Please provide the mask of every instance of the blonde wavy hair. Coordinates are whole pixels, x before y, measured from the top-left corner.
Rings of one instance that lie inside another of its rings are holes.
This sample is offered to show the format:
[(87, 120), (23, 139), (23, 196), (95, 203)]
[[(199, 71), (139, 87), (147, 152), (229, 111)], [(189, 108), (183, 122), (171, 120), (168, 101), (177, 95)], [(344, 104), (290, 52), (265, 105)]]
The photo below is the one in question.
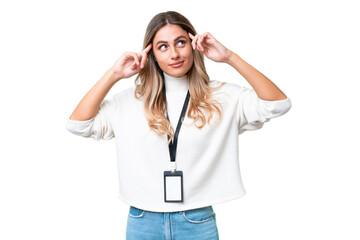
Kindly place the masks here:
[[(150, 129), (159, 135), (166, 134), (170, 136), (169, 144), (174, 136), (174, 130), (166, 117), (166, 112), (167, 106), (165, 92), (164, 77), (163, 72), (156, 61), (152, 48), (148, 54), (148, 60), (144, 68), (140, 70), (135, 80), (135, 99), (143, 98), (145, 115), (147, 119)], [(219, 116), (216, 124), (221, 120), (221, 104), (211, 98), (213, 92), (221, 87), (224, 83), (217, 87), (213, 88), (208, 87), (210, 80), (205, 68), (204, 57), (203, 53), (193, 50), (194, 61), (192, 66), (187, 73), (190, 96), (189, 110), (186, 117), (193, 119), (193, 123), (200, 129), (204, 127), (206, 123), (210, 124), (210, 120), (216, 112)], [(181, 28), (195, 36), (196, 32), (189, 20), (179, 13), (174, 11), (169, 11), (160, 13), (153, 17), (147, 27), (143, 43), (143, 49), (153, 42), (154, 37), (159, 29), (168, 24), (172, 24), (180, 26)], [(202, 110), (209, 114), (207, 119)], [(195, 124), (200, 121), (199, 125)]]

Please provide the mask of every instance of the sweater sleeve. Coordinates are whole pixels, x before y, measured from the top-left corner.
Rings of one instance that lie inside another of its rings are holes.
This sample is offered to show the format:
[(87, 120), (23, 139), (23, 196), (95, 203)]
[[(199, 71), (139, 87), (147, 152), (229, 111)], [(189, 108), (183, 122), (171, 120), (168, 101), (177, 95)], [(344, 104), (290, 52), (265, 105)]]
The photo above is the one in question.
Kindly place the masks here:
[(88, 120), (80, 121), (72, 120), (68, 117), (66, 125), (67, 130), (76, 135), (82, 136), (88, 138), (92, 138), (96, 140), (109, 140), (114, 137), (114, 133), (112, 123), (112, 118), (116, 110), (117, 105), (115, 96), (110, 100), (104, 100), (101, 104), (97, 114), (92, 118)]
[(246, 87), (240, 87), (240, 94), (238, 97), (237, 108), (238, 134), (248, 130), (256, 130), (262, 128), (265, 122), (267, 122), (272, 118), (278, 117), (284, 114), (290, 110), (291, 106), (291, 102), (289, 98), (283, 100), (269, 101), (264, 100), (259, 98), (254, 90)]

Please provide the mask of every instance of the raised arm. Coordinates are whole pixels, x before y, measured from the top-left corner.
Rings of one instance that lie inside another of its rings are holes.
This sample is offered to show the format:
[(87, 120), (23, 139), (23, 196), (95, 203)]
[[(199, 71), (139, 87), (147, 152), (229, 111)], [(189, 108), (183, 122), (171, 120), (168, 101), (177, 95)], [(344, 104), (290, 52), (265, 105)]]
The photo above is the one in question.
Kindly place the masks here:
[(206, 57), (216, 62), (220, 62), (227, 63), (236, 69), (249, 83), (255, 91), (258, 97), (264, 100), (270, 101), (281, 100), (287, 99), (287, 97), (274, 83), (261, 73), (242, 59), (235, 53), (231, 51), (224, 46), (214, 38), (209, 32), (199, 35), (194, 36), (189, 33), (189, 35), (192, 40), (193, 49), (196, 49), (204, 53)]
[(97, 113), (101, 103), (109, 91), (112, 87), (119, 80), (110, 68), (103, 76), (89, 91), (82, 99), (75, 109), (70, 117), (70, 120), (81, 121), (89, 120), (94, 117)]
[(230, 54), (226, 62), (237, 70), (249, 83), (253, 88), (258, 96), (260, 98), (268, 101), (283, 100), (287, 99), (287, 96), (269, 79), (261, 73), (256, 69), (246, 62), (235, 53), (230, 50)]
[(83, 98), (75, 109), (71, 116), (69, 120), (82, 121), (88, 120), (95, 117), (103, 100), (114, 84), (123, 78), (127, 78), (132, 76), (140, 71), (140, 69), (144, 67), (147, 59), (147, 53), (151, 48), (151, 44), (140, 53), (127, 52), (122, 55), (115, 63), (103, 76), (90, 90)]

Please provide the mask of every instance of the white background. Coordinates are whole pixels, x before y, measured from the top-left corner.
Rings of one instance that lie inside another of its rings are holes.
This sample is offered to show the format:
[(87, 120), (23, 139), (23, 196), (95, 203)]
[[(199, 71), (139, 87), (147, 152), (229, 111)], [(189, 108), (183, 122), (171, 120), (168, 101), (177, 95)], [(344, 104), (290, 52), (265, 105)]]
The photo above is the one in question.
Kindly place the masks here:
[[(360, 239), (360, 222), (359, 105), (358, 95), (360, 42), (359, 31), (360, 15), (355, 1), (264, 1), (122, 1), (43, 1), (4, 1), (0, 2), (0, 76), (1, 120), (0, 183), (0, 239), (76, 240), (81, 239), (125, 239), (126, 222), (129, 207), (117, 198), (118, 186), (115, 141), (97, 141), (73, 135), (65, 129), (66, 120), (86, 93), (125, 51), (141, 51), (143, 38), (147, 24), (156, 13), (171, 10), (179, 11), (190, 20), (200, 34), (208, 31), (223, 44), (272, 80), (292, 101), (292, 109), (283, 116), (272, 120), (259, 130), (240, 135), (240, 161), (242, 177), (247, 193), (243, 198), (213, 206), (216, 214), (220, 239), (262, 240), (267, 239), (285, 240), (310, 239)], [(245, 79), (230, 66), (206, 60), (207, 69), (211, 79), (249, 86)], [(134, 77), (117, 83), (106, 97), (134, 85)]]

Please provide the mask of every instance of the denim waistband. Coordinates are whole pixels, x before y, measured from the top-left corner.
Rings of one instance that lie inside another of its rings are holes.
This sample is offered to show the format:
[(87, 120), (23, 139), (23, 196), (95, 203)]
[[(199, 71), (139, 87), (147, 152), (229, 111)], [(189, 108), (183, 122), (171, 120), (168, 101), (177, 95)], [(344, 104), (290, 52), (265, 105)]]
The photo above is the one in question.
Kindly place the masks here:
[(213, 207), (211, 206), (209, 206), (198, 208), (186, 210), (174, 212), (154, 212), (141, 209), (134, 206), (130, 206), (130, 212), (140, 213), (142, 212), (146, 212), (156, 214), (166, 214), (164, 213), (171, 214), (182, 214), (184, 212), (192, 212), (209, 211), (214, 212)]

